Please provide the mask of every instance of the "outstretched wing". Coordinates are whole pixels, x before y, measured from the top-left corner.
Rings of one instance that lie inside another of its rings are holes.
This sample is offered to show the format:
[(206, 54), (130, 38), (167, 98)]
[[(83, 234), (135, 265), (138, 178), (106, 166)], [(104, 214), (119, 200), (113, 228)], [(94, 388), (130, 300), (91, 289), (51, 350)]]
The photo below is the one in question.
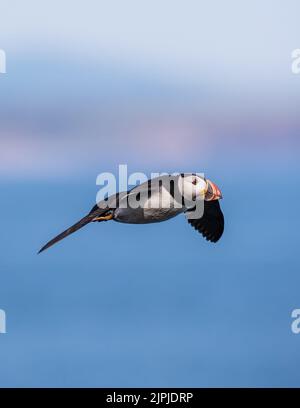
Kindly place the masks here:
[(102, 209), (100, 208), (96, 205), (91, 211), (89, 214), (84, 217), (79, 221), (48, 242), (47, 244), (42, 247), (38, 253), (40, 253), (44, 251), (63, 239), (80, 229), (89, 223), (92, 222), (95, 217), (103, 215), (109, 210), (107, 209)]
[(220, 205), (218, 199), (213, 201), (204, 201), (204, 212), (202, 217), (198, 219), (188, 219), (189, 224), (190, 224), (206, 238), (206, 240), (213, 242), (217, 242), (221, 237), (223, 233), (224, 229), (224, 216), (221, 210)]
[(114, 210), (118, 205), (119, 201), (123, 196), (127, 194), (126, 192), (122, 193), (118, 193), (106, 199), (101, 201), (93, 207), (91, 211), (84, 217), (72, 226), (51, 240), (45, 245), (42, 247), (38, 253), (40, 253), (44, 251), (63, 239), (80, 229), (91, 222), (93, 222), (95, 218), (103, 216)]

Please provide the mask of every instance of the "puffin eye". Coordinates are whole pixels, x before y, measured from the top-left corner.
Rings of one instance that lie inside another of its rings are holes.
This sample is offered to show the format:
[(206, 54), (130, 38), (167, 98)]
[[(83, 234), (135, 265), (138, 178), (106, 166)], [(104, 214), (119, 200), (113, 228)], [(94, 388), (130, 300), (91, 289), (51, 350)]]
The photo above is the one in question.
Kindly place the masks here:
[(197, 179), (195, 179), (197, 178), (193, 179), (192, 184), (195, 185), (197, 184)]

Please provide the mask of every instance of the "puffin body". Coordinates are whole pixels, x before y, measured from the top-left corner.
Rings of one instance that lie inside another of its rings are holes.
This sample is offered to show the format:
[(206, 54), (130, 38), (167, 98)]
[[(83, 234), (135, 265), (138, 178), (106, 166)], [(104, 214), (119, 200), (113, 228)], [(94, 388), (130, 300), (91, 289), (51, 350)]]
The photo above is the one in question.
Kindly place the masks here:
[[(128, 191), (115, 194), (101, 201), (94, 206), (90, 212), (78, 222), (57, 236), (42, 247), (39, 253), (47, 249), (59, 241), (91, 222), (101, 222), (111, 220), (124, 223), (133, 224), (142, 224), (162, 222), (170, 219), (182, 213), (186, 215), (188, 222), (208, 240), (212, 242), (217, 242), (222, 236), (224, 229), (224, 217), (220, 207), (219, 201), (222, 197), (220, 190), (215, 184), (205, 178), (195, 174), (181, 174), (176, 176), (169, 175), (157, 177), (139, 185)], [(202, 204), (200, 214), (194, 210)]]
[[(115, 210), (113, 214), (113, 219), (118, 222), (136, 224), (142, 224), (160, 222), (168, 220), (185, 211), (187, 209), (182, 205), (176, 205), (175, 188), (173, 189), (170, 184), (178, 185), (179, 176), (162, 176), (144, 183), (138, 186), (121, 196), (118, 207)], [(131, 202), (135, 202), (139, 205), (127, 205)]]

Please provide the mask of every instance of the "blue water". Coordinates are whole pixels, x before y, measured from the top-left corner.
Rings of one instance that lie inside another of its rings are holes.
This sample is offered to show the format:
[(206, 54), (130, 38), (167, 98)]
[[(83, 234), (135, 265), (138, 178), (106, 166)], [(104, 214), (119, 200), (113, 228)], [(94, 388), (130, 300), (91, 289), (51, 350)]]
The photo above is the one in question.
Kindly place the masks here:
[(222, 204), (226, 219), (226, 230), (223, 238), (217, 245), (209, 244), (180, 217), (164, 223), (144, 226), (125, 225), (111, 222), (90, 225), (41, 255), (36, 255), (37, 250), (50, 238), (85, 214), (94, 203), (96, 188), (93, 182), (67, 183), (1, 183), (0, 232), (0, 307), (7, 313), (7, 334), (0, 336), (0, 386), (91, 386), (110, 387), (124, 386), (299, 386), (300, 337), (291, 332), (291, 310), (300, 308), (299, 213), (299, 172), (293, 175), (248, 173), (236, 180), (228, 175), (220, 181), (225, 199)]

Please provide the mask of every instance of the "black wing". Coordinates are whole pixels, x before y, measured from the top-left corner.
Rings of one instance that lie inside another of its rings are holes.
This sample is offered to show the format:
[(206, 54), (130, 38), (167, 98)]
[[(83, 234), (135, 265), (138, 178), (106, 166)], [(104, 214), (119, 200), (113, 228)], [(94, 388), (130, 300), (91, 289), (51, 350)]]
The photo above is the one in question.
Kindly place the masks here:
[(108, 208), (104, 209), (100, 208), (96, 205), (87, 216), (83, 217), (82, 219), (66, 230), (51, 240), (45, 245), (42, 247), (38, 253), (40, 253), (44, 251), (63, 239), (80, 229), (86, 225), (93, 221), (94, 218), (98, 216), (105, 215), (106, 212), (107, 214)]
[(218, 199), (213, 201), (204, 201), (204, 212), (202, 217), (198, 219), (188, 219), (189, 224), (190, 224), (206, 238), (206, 240), (213, 242), (217, 242), (221, 237), (223, 233), (224, 229), (224, 216), (221, 210), (220, 205)]

